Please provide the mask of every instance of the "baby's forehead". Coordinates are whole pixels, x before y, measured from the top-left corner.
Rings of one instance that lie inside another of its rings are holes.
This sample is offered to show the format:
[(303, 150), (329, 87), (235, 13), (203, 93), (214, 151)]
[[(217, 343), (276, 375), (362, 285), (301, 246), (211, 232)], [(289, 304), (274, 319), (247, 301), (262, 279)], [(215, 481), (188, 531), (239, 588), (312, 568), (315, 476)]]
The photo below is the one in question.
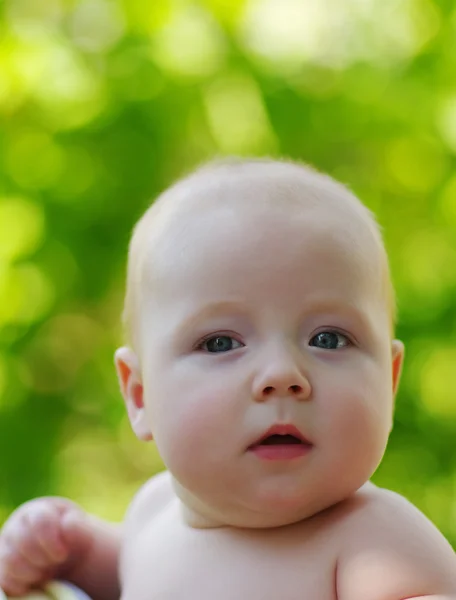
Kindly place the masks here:
[(333, 236), (344, 235), (357, 246), (363, 244), (377, 248), (382, 247), (381, 237), (372, 215), (362, 203), (343, 186), (326, 176), (301, 166), (271, 162), (237, 166), (233, 169), (230, 165), (205, 169), (181, 181), (163, 194), (149, 210), (139, 224), (136, 237), (142, 241), (142, 251), (150, 250), (149, 256), (157, 258), (167, 249), (175, 248), (190, 238), (190, 232), (196, 240), (200, 231), (222, 226), (226, 229), (230, 227), (246, 230), (253, 229), (257, 237), (272, 235), (281, 223), (284, 230), (288, 221), (297, 231), (300, 225), (304, 226), (310, 221), (313, 227)]
[(251, 173), (209, 173), (205, 177), (183, 182), (174, 188), (169, 195), (162, 196), (141, 225), (142, 235), (137, 232), (136, 248), (130, 255), (130, 270), (137, 272), (136, 282), (141, 283), (141, 293), (151, 294), (177, 280), (186, 282), (191, 272), (194, 281), (204, 280), (212, 269), (227, 273), (248, 271), (247, 262), (253, 268), (267, 272), (270, 265), (267, 249), (272, 251), (273, 260), (281, 261), (285, 264), (300, 264), (311, 251), (314, 260), (313, 264), (340, 270), (356, 270), (359, 281), (371, 282), (374, 287), (382, 286), (387, 272), (387, 263), (380, 237), (366, 208), (343, 187), (336, 184), (331, 188), (331, 180), (320, 182), (319, 175), (308, 186), (298, 179), (299, 174), (278, 172), (278, 176), (270, 177), (264, 170)]

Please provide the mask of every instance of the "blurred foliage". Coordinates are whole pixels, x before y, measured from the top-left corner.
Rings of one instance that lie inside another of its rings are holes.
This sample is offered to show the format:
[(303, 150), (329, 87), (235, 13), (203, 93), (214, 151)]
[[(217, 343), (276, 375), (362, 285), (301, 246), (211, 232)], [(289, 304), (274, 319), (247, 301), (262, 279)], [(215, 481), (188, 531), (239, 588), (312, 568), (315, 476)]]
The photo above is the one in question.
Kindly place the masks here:
[(304, 160), (348, 183), (377, 215), (384, 229), (399, 301), (399, 335), (407, 345), (407, 358), (389, 450), (374, 480), (408, 496), (456, 543), (456, 25), (456, 11), (452, 0), (208, 0), (199, 2), (163, 0), (13, 0), (0, 5), (0, 486), (0, 521), (19, 502), (40, 494), (65, 494), (105, 517), (119, 518), (138, 485), (161, 466), (155, 450), (136, 441), (127, 423), (112, 364), (112, 352), (121, 339), (120, 320), (127, 243), (133, 223), (156, 194), (184, 172), (204, 160), (222, 154), (283, 155)]

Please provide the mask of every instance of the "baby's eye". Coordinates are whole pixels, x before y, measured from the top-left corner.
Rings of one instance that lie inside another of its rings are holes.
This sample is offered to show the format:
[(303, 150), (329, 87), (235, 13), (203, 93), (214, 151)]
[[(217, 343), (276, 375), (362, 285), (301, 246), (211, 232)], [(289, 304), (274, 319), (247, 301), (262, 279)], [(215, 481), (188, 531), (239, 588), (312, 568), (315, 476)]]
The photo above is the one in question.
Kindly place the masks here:
[(350, 343), (348, 337), (338, 332), (324, 331), (317, 334), (310, 339), (309, 345), (328, 350), (332, 350), (348, 346)]
[(205, 340), (199, 345), (199, 349), (203, 350), (207, 352), (214, 353), (227, 352), (238, 348), (243, 347), (243, 344), (232, 337), (227, 335), (221, 335), (217, 336), (214, 336)]

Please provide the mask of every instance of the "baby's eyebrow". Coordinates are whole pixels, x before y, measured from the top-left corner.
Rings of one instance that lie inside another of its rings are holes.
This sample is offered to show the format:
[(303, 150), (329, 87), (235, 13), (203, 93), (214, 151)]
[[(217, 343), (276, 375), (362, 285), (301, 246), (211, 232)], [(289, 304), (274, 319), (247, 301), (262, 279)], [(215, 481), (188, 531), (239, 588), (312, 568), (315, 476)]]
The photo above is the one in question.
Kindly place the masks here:
[(246, 311), (245, 303), (235, 300), (213, 302), (204, 306), (201, 308), (194, 311), (189, 311), (189, 313), (183, 317), (180, 323), (181, 328), (186, 329), (194, 327), (204, 320), (223, 315), (238, 315)]
[(304, 306), (304, 310), (309, 314), (317, 315), (321, 314), (322, 315), (343, 315), (355, 319), (365, 321), (367, 317), (367, 313), (366, 308), (347, 301), (346, 299), (335, 299), (321, 298), (319, 299), (314, 299)]
[(320, 313), (325, 314), (345, 314), (349, 316), (359, 317), (365, 312), (362, 307), (357, 306), (354, 304), (349, 302), (345, 299), (338, 299), (318, 298), (310, 301), (304, 305), (304, 310), (310, 314), (316, 314)]

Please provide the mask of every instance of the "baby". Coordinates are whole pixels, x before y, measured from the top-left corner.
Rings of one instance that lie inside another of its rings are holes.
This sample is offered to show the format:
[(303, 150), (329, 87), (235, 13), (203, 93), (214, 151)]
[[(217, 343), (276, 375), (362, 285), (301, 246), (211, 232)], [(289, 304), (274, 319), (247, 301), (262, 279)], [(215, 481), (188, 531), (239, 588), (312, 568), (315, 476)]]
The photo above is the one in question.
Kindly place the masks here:
[(168, 471), (146, 482), (130, 506), (122, 529), (84, 514), (80, 508), (63, 498), (44, 498), (24, 504), (8, 519), (0, 538), (0, 586), (11, 595), (19, 595), (53, 577), (65, 577), (99, 600), (229, 600), (400, 600), (416, 598), (456, 599), (456, 555), (443, 537), (419, 511), (398, 494), (376, 487), (368, 481), (382, 459), (392, 425), (393, 407), (403, 359), (403, 344), (394, 338), (394, 300), (387, 259), (378, 226), (368, 210), (344, 186), (302, 165), (270, 160), (235, 160), (208, 165), (170, 188), (148, 210), (135, 228), (130, 248), (125, 317), (129, 345), (116, 351), (115, 362), (131, 425), (139, 439), (155, 441)]

